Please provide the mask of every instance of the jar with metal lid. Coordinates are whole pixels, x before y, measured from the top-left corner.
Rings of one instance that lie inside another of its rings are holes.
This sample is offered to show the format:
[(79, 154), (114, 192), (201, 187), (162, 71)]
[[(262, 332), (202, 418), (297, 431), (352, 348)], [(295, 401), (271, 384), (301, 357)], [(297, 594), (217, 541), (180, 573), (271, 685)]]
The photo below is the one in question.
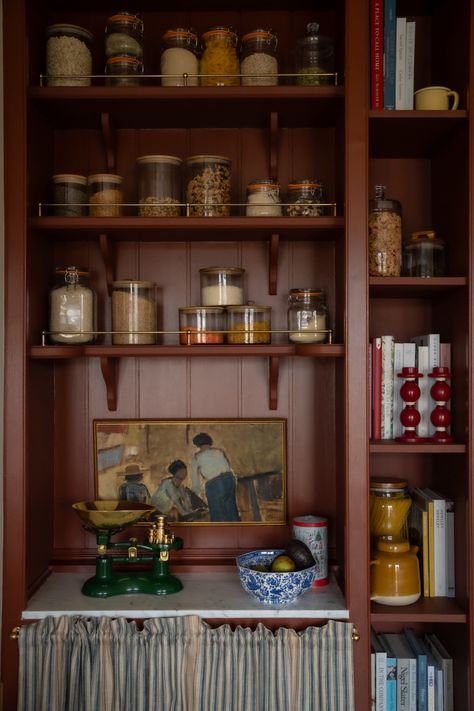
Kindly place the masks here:
[(53, 189), (54, 215), (59, 216), (72, 216), (70, 217), (85, 216), (88, 214), (87, 199), (87, 176), (71, 174), (57, 174), (52, 177), (53, 183)]
[(106, 22), (105, 35), (105, 54), (107, 58), (117, 55), (128, 55), (143, 59), (143, 41), (144, 27), (142, 18), (139, 14), (123, 11), (109, 17)]
[(112, 282), (112, 329), (114, 333), (111, 340), (114, 345), (155, 344), (156, 340), (157, 321), (156, 308), (156, 284), (150, 281), (132, 280), (122, 280)]
[(445, 245), (443, 240), (437, 237), (433, 230), (412, 232), (410, 239), (405, 244), (403, 248), (402, 263), (402, 274), (406, 276), (429, 277), (439, 277), (445, 275)]
[(329, 319), (326, 301), (325, 293), (322, 289), (300, 288), (292, 288), (289, 293), (288, 321), (289, 337), (290, 341), (296, 343), (323, 343), (329, 341)]
[(398, 200), (390, 199), (385, 196), (386, 187), (382, 185), (375, 185), (375, 197), (369, 201), (368, 231), (369, 235), (369, 276), (400, 276), (401, 266), (402, 238), (402, 216), (401, 205)]
[(46, 32), (46, 69), (48, 86), (87, 86), (91, 85), (92, 63), (91, 49), (93, 38), (93, 34), (86, 29), (76, 25), (68, 24), (55, 24), (47, 27)]
[(179, 157), (163, 155), (148, 155), (137, 158), (138, 172), (138, 178), (139, 216), (152, 217), (174, 217), (181, 215), (181, 173), (182, 161)]
[(408, 489), (408, 482), (402, 479), (387, 477), (375, 477), (370, 479), (370, 532), (373, 537), (387, 536), (399, 538), (407, 538), (407, 521), (412, 502)]
[(240, 85), (240, 70), (239, 59), (237, 50), (238, 38), (236, 34), (230, 27), (218, 26), (211, 28), (201, 36), (204, 46), (200, 62), (201, 86), (233, 86)]
[(201, 305), (220, 306), (240, 305), (244, 304), (244, 287), (243, 283), (245, 269), (237, 267), (209, 267), (200, 269), (200, 283)]
[(267, 344), (271, 342), (271, 307), (256, 305), (249, 303), (248, 305), (236, 306), (227, 306), (227, 342), (234, 345), (243, 344)]
[(88, 268), (77, 266), (58, 266), (55, 270), (55, 282), (50, 292), (49, 307), (49, 322), (50, 340), (54, 343), (69, 344), (73, 345), (91, 343), (95, 341), (96, 319), (96, 298), (94, 290), (90, 287), (90, 274)]
[(141, 76), (144, 70), (143, 63), (139, 58), (127, 55), (118, 55), (107, 58), (105, 70), (106, 75), (105, 84), (108, 86), (139, 86), (142, 82)]
[(210, 344), (224, 344), (225, 318), (225, 309), (221, 307), (197, 306), (197, 307), (179, 308), (179, 327), (181, 332), (179, 340), (181, 345)]
[(323, 185), (320, 180), (308, 179), (300, 179), (288, 184), (287, 189), (287, 203), (286, 214), (289, 216), (319, 216), (324, 214), (324, 208), (322, 205), (324, 202)]
[(119, 175), (106, 173), (102, 173), (89, 176), (88, 181), (89, 209), (90, 216), (95, 217), (116, 217), (122, 215), (123, 192), (122, 187), (123, 178)]
[(230, 215), (231, 189), (231, 159), (222, 156), (204, 155), (197, 155), (186, 158), (185, 166), (186, 201), (188, 205), (188, 215), (193, 216), (217, 217)]
[(278, 85), (278, 64), (277, 55), (278, 39), (275, 33), (270, 29), (256, 29), (244, 35), (241, 41), (241, 59), (240, 64), (241, 82), (243, 86), (258, 85)]
[(258, 216), (282, 216), (282, 208), (280, 202), (280, 184), (275, 180), (266, 178), (252, 181), (247, 186), (247, 196), (246, 215), (251, 217)]
[(333, 39), (319, 34), (319, 24), (315, 22), (311, 22), (307, 24), (307, 35), (297, 41), (296, 50), (296, 85), (326, 85), (335, 83), (335, 60)]
[(199, 47), (198, 38), (195, 30), (191, 28), (185, 28), (177, 27), (167, 31), (163, 36), (163, 49), (161, 55), (161, 82), (163, 86), (197, 86), (199, 83)]

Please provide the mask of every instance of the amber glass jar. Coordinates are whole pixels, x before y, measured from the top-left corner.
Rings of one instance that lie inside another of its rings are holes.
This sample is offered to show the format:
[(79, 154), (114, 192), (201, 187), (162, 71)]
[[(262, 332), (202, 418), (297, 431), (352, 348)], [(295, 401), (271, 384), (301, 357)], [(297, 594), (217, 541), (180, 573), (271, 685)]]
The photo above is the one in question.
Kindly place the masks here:
[(407, 520), (412, 501), (408, 491), (408, 482), (402, 479), (386, 477), (375, 477), (370, 480), (370, 534), (375, 537), (386, 536), (407, 538)]
[(239, 74), (240, 68), (237, 48), (238, 42), (238, 38), (234, 31), (229, 27), (217, 26), (210, 29), (202, 35), (202, 39), (204, 46), (200, 64), (201, 85), (206, 86), (235, 86), (240, 84), (240, 78)]

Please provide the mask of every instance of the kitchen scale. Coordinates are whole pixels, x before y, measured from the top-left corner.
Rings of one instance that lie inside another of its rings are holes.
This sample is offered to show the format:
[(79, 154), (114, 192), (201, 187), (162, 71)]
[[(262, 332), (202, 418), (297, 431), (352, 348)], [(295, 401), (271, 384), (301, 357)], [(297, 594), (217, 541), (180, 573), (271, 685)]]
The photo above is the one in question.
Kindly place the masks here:
[[(106, 597), (129, 593), (137, 593), (159, 595), (167, 595), (180, 591), (183, 586), (180, 580), (169, 573), (169, 550), (180, 550), (183, 545), (182, 539), (175, 537), (167, 525), (164, 516), (157, 516), (147, 529), (144, 542), (139, 543), (137, 538), (131, 538), (127, 541), (111, 542), (112, 536), (141, 521), (146, 521), (156, 510), (155, 506), (127, 501), (103, 500), (74, 503), (73, 508), (81, 519), (85, 529), (96, 536), (98, 551), (95, 576), (88, 579), (82, 587), (82, 594), (93, 597)], [(150, 570), (123, 571), (127, 566), (140, 567), (149, 564)], [(120, 570), (114, 570), (114, 566), (120, 565)]]

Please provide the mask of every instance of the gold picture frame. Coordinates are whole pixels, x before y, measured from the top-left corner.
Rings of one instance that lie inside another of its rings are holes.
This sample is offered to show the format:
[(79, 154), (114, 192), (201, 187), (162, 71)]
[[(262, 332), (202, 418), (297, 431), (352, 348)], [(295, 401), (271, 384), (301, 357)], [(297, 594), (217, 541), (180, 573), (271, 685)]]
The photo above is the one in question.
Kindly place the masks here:
[(175, 525), (286, 525), (286, 478), (287, 474), (286, 435), (286, 420), (280, 418), (258, 419), (170, 419), (94, 420), (94, 440), (95, 490), (97, 499), (122, 499), (151, 503)]

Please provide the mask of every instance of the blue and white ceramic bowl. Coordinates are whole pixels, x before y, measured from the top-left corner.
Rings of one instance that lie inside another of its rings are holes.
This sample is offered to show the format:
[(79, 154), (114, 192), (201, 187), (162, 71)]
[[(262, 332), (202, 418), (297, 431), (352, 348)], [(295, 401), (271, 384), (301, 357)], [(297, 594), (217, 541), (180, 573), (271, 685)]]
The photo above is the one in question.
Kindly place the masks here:
[(263, 572), (252, 570), (252, 566), (263, 565), (270, 567), (273, 560), (277, 555), (285, 552), (282, 548), (273, 550), (257, 550), (240, 555), (236, 559), (240, 580), (243, 588), (260, 602), (269, 605), (286, 605), (292, 602), (303, 593), (310, 588), (315, 574), (316, 566), (312, 566), (308, 568), (291, 572)]

